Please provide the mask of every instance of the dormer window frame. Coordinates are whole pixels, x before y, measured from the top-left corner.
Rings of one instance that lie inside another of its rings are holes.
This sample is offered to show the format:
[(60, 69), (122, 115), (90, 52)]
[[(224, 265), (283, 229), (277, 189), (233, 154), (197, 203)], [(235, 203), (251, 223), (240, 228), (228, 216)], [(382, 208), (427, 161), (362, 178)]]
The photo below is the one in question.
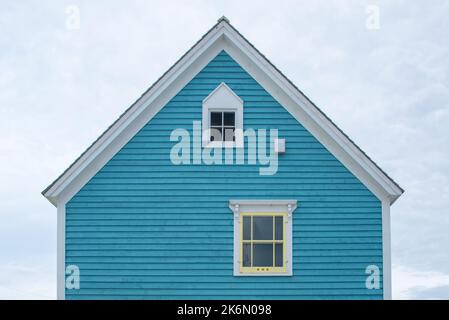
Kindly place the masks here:
[[(202, 146), (205, 148), (244, 148), (243, 133), (243, 101), (226, 83), (222, 82), (202, 101)], [(211, 136), (212, 132), (211, 127), (211, 112), (221, 112), (223, 113), (230, 112), (234, 113), (234, 125), (235, 129), (234, 133), (235, 139), (234, 141), (225, 141), (224, 137), (218, 141), (211, 141)]]

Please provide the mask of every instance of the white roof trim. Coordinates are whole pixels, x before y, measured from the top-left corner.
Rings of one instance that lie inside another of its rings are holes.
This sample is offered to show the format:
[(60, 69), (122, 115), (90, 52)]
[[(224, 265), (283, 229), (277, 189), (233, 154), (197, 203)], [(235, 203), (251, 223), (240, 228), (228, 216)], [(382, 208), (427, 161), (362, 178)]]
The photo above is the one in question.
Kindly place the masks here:
[(220, 19), (218, 23), (199, 41), (143, 95), (58, 178), (42, 193), (53, 205), (65, 203), (72, 197), (173, 97), (206, 65), (223, 49), (234, 59), (307, 129), (369, 189), (381, 200), (388, 200), (391, 204), (403, 193), (402, 189), (390, 178), (339, 129), (300, 91), (259, 52), (225, 19)]

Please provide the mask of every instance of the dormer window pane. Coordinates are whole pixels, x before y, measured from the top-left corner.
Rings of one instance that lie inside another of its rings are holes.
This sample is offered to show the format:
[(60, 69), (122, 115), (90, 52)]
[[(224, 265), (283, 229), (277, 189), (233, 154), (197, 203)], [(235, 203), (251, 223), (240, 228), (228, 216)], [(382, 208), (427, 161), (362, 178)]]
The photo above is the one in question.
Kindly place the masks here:
[(211, 126), (222, 126), (222, 112), (211, 112), (211, 120), (210, 122)]
[(224, 137), (225, 139), (223, 140), (228, 141), (235, 141), (234, 128), (225, 128), (224, 130), (225, 132)]
[(210, 141), (222, 141), (223, 134), (222, 133), (222, 127), (220, 126), (218, 127), (211, 127), (210, 134), (211, 134)]
[(233, 112), (224, 112), (224, 126), (228, 126), (235, 127), (235, 113)]

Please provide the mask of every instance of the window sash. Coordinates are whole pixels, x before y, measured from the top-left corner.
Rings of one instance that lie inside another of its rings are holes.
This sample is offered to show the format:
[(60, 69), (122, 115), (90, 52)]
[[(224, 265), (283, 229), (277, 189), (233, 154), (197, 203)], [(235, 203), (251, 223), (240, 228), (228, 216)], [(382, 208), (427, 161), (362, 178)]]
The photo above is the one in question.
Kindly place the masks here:
[[(284, 273), (287, 271), (286, 266), (286, 233), (287, 213), (240, 213), (240, 273)], [(253, 239), (253, 218), (258, 216), (269, 216), (273, 218), (272, 231), (272, 239), (264, 240), (257, 240)], [(254, 266), (254, 244), (272, 244), (272, 266)], [(243, 240), (243, 234), (244, 224), (243, 226), (244, 217), (250, 217), (250, 231), (251, 235), (250, 239)], [(250, 262), (251, 266), (243, 266), (243, 248), (245, 244), (250, 244)], [(276, 217), (280, 217), (282, 217), (282, 240), (278, 239), (276, 241)], [(276, 245), (282, 244), (282, 266), (276, 266)]]
[[(210, 110), (209, 115), (209, 129), (211, 130), (215, 129), (221, 132), (221, 139), (212, 139), (211, 135), (210, 133), (209, 141), (214, 142), (235, 142), (236, 119), (236, 112), (234, 111), (228, 111)], [(229, 125), (224, 123), (225, 113), (233, 114), (234, 121), (234, 125)], [(220, 114), (221, 124), (212, 124), (212, 114)], [(228, 136), (225, 134), (230, 130), (234, 131), (233, 132), (232, 139), (228, 139)]]

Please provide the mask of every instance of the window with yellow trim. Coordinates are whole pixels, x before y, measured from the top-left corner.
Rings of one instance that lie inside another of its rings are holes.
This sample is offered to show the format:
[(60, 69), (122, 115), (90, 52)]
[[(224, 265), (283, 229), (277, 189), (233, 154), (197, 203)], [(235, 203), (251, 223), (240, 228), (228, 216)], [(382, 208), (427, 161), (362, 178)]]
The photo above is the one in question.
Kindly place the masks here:
[(240, 216), (240, 224), (241, 228), (240, 233), (240, 273), (286, 273), (286, 231), (287, 213), (265, 213), (242, 213)]

